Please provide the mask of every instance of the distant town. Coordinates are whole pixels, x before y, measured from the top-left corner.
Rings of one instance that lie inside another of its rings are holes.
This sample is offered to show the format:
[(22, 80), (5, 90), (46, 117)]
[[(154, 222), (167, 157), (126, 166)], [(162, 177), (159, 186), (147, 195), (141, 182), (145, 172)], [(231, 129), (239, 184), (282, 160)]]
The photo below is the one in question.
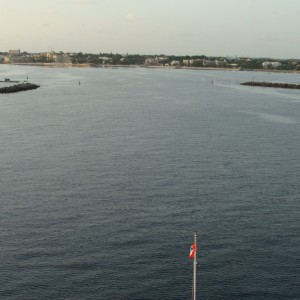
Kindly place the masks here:
[(80, 66), (85, 67), (114, 66), (116, 65), (121, 66), (170, 67), (175, 67), (182, 68), (186, 67), (193, 68), (222, 68), (240, 70), (273, 70), (300, 71), (300, 59), (278, 59), (264, 58), (242, 57), (211, 57), (203, 55), (184, 56), (166, 55), (148, 55), (132, 54), (102, 53), (96, 54), (77, 52), (79, 53), (69, 53), (50, 51), (51, 52), (31, 53), (19, 49), (6, 52), (0, 52), (0, 64), (19, 64), (42, 65)]

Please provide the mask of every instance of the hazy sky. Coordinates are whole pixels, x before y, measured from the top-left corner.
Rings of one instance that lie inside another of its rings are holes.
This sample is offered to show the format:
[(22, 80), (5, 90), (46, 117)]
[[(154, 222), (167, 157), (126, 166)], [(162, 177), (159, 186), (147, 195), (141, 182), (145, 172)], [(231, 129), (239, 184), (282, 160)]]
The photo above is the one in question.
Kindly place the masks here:
[(167, 54), (190, 55), (200, 54), (211, 55), (232, 55), (258, 57), (291, 58), (300, 58), (300, 0), (8, 0), (0, 0), (1, 13), (0, 22), (0, 51), (7, 51), (11, 49), (19, 49), (30, 52), (53, 51), (98, 53), (100, 52), (152, 54)]

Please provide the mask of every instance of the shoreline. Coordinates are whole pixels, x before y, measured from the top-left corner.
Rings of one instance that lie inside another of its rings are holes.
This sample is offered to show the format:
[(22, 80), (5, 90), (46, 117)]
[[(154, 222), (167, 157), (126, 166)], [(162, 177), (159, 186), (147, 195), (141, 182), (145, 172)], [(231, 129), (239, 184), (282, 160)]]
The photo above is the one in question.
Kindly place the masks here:
[(117, 65), (110, 64), (105, 65), (99, 64), (100, 65), (86, 63), (82, 64), (55, 63), (12, 63), (10, 64), (4, 64), (7, 65), (34, 66), (50, 67), (55, 68), (139, 68), (162, 69), (168, 69), (189, 70), (208, 71), (206, 70), (213, 71), (233, 71), (254, 72), (277, 73), (300, 74), (300, 70), (285, 70), (263, 69), (252, 69), (230, 68), (204, 67), (198, 67), (176, 66), (157, 66), (135, 65), (129, 65), (115, 64)]

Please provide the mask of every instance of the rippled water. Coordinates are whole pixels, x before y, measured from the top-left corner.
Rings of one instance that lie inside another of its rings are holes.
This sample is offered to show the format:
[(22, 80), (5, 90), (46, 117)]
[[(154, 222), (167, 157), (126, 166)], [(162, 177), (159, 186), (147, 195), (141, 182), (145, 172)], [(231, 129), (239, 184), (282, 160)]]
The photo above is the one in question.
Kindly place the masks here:
[(23, 67), (0, 65), (0, 76), (23, 81), (28, 76), (31, 81), (42, 86), (37, 90), (0, 96), (0, 159), (1, 163), (0, 220), (0, 299), (175, 299), (191, 299), (192, 262), (187, 258), (194, 230), (198, 230), (198, 299), (299, 299), (299, 276), (300, 220), (299, 216), (300, 180), (300, 91), (239, 86), (240, 82), (252, 79), (295, 83), (300, 80), (298, 74), (273, 74), (248, 72), (130, 69), (92, 69)]

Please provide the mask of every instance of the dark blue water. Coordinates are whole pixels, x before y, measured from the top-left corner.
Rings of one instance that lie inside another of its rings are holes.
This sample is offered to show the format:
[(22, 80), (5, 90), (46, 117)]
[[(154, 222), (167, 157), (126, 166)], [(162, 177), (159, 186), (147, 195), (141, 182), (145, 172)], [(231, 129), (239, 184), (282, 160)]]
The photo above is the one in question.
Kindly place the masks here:
[(299, 211), (300, 189), (300, 91), (257, 88), (239, 86), (240, 82), (251, 79), (284, 82), (299, 82), (299, 75), (237, 72), (133, 69), (92, 69), (21, 67), (0, 65), (0, 76), (23, 80), (28, 75), (30, 80), (41, 85), (38, 90), (0, 96), (0, 295), (0, 299), (120, 299), (124, 300), (191, 299), (192, 261), (187, 258), (195, 229), (198, 233), (198, 249), (197, 292), (200, 299), (300, 299), (300, 220)]

